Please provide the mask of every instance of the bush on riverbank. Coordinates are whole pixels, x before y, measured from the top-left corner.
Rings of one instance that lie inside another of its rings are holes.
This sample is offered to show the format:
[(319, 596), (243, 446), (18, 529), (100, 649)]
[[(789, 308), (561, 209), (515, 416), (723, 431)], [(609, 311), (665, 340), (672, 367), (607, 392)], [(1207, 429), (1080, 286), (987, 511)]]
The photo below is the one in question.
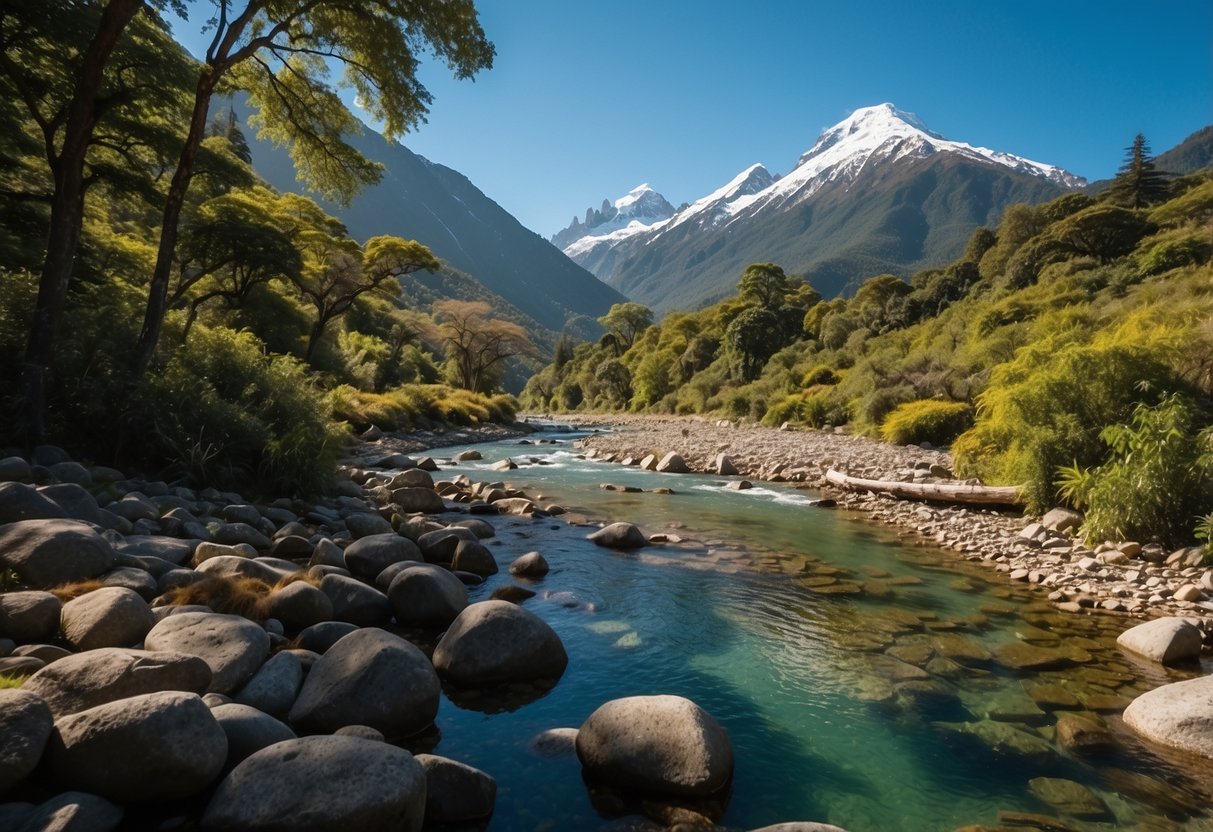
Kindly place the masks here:
[(518, 399), (508, 394), (486, 395), (441, 384), (426, 385), (412, 384), (382, 393), (361, 391), (349, 385), (341, 385), (330, 392), (328, 400), (335, 419), (346, 422), (357, 431), (365, 430), (373, 425), (385, 430), (427, 429), (443, 425), (469, 426), (490, 423), (509, 423), (514, 421), (519, 407)]
[(947, 446), (970, 425), (974, 409), (966, 403), (935, 400), (920, 400), (899, 405), (884, 421), (881, 428), (881, 437), (891, 444), (920, 444), (925, 442), (938, 446)]

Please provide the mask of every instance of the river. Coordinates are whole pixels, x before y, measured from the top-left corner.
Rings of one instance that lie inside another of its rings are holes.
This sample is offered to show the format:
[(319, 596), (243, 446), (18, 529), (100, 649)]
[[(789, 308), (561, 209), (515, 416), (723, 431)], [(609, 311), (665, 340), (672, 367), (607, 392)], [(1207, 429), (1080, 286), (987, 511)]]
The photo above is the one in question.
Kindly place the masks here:
[[(1001, 813), (1036, 813), (1078, 829), (1213, 829), (1207, 818), (1209, 772), (1187, 760), (1168, 760), (1140, 746), (1120, 725), (1117, 713), (1137, 692), (1193, 674), (1139, 664), (1121, 653), (1113, 642), (1125, 619), (1059, 614), (1038, 591), (1010, 584), (1004, 575), (908, 540), (846, 512), (813, 506), (814, 494), (775, 484), (740, 492), (723, 488), (727, 479), (695, 475), (666, 475), (581, 459), (569, 432), (534, 435), (557, 443), (520, 445), (518, 439), (477, 446), (484, 460), (443, 466), (442, 474), (505, 481), (571, 512), (551, 519), (497, 518), (498, 537), (489, 542), (503, 570), (470, 593), (475, 602), (512, 581), (539, 593), (524, 605), (553, 626), (571, 658), (561, 681), (544, 695), (443, 699), (434, 736), (417, 745), (480, 767), (498, 779), (497, 805), (490, 831), (601, 829), (642, 807), (586, 785), (575, 756), (545, 756), (531, 747), (536, 734), (555, 727), (577, 727), (600, 704), (616, 697), (663, 693), (685, 695), (709, 711), (731, 735), (736, 774), (719, 823), (740, 830), (791, 820), (822, 820), (855, 832), (951, 830), (970, 824), (999, 825)], [(682, 541), (624, 553), (597, 548), (585, 539), (592, 521), (634, 521), (647, 533), (675, 534)], [(1055, 741), (1058, 717), (1083, 712), (1106, 727), (1115, 744), (1086, 755), (1064, 749)], [(540, 581), (513, 581), (505, 569), (513, 558), (533, 549), (542, 552), (553, 570)], [(673, 488), (674, 494), (603, 491), (604, 484)], [(508, 455), (522, 467), (502, 474), (489, 467)], [(434, 455), (447, 458), (462, 449), (445, 447)], [(1016, 668), (1042, 662), (1054, 669)]]

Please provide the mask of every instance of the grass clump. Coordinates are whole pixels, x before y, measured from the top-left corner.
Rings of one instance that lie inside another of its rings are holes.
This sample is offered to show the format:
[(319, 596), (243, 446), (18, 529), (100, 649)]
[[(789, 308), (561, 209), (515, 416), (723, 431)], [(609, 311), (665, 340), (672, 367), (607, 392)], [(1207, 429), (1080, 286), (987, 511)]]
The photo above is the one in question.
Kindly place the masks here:
[(20, 688), (29, 677), (28, 675), (10, 675), (0, 674), (0, 690)]
[(373, 425), (385, 430), (425, 429), (445, 425), (471, 426), (489, 423), (509, 423), (514, 421), (519, 405), (514, 397), (506, 394), (488, 395), (440, 384), (409, 384), (381, 393), (362, 391), (348, 385), (339, 386), (330, 392), (329, 401), (334, 418), (346, 422), (358, 432)]
[(916, 445), (926, 442), (938, 446), (947, 446), (972, 423), (973, 409), (968, 403), (937, 400), (917, 400), (898, 405), (886, 418), (881, 427), (882, 438), (887, 442), (900, 445)]

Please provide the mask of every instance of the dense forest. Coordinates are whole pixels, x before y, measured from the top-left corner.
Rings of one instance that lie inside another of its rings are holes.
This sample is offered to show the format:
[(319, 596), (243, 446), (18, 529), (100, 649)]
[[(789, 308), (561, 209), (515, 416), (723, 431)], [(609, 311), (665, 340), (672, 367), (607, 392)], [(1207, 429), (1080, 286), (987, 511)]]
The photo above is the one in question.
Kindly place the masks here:
[(711, 414), (722, 418), (817, 428), (841, 427), (894, 442), (951, 446), (958, 474), (992, 484), (1021, 485), (1030, 508), (1040, 511), (1061, 503), (1084, 509), (1088, 539), (1160, 539), (1176, 545), (1209, 535), (1213, 519), (1213, 265), (1213, 170), (1175, 178), (1158, 171), (1141, 136), (1129, 148), (1120, 174), (1096, 196), (1073, 192), (1038, 206), (1012, 205), (995, 229), (978, 228), (957, 262), (917, 273), (909, 283), (890, 274), (872, 276), (849, 298), (824, 299), (809, 283), (770, 263), (752, 264), (740, 277), (735, 296), (698, 312), (670, 314), (656, 324), (648, 309), (635, 303), (617, 305), (600, 321), (609, 332), (595, 344), (560, 344), (555, 361), (530, 380), (522, 404), (540, 409)]
[(478, 300), (429, 299), (423, 311), (400, 287), (441, 264), (425, 246), (395, 236), (353, 240), (343, 225), (308, 196), (272, 190), (251, 169), (249, 143), (224, 95), (240, 93), (252, 102), (259, 137), (288, 147), (302, 182), (328, 199), (343, 202), (383, 173), (346, 141), (361, 128), (335, 92), (340, 84), (352, 88), (393, 138), (422, 118), (431, 97), (415, 78), (418, 51), (435, 54), (461, 79), (491, 65), (493, 54), (470, 2), (426, 3), (428, 12), (395, 17), (422, 21), (385, 27), (327, 5), (283, 4), (281, 25), (264, 31), (256, 21), (263, 2), (212, 21), (213, 44), (201, 61), (190, 57), (169, 35), (180, 3), (115, 3), (5, 4), (0, 15), (0, 435), (29, 444), (51, 439), (97, 462), (131, 464), (216, 485), (253, 484), (304, 493), (327, 484), (343, 437), (374, 422), (385, 429), (511, 419), (517, 402), (507, 395), (492, 395), (509, 359), (536, 352), (527, 331)]

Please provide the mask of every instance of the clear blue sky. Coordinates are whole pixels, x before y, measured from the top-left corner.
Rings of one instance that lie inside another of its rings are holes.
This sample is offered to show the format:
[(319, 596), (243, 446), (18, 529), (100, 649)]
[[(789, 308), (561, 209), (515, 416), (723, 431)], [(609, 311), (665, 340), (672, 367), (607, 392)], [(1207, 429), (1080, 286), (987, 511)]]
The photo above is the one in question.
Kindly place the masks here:
[(478, 0), (483, 26), (498, 50), (494, 68), (471, 82), (455, 82), (440, 64), (426, 65), (421, 77), (434, 96), (429, 120), (403, 142), (431, 160), (457, 169), (527, 226), (547, 237), (586, 209), (646, 181), (676, 204), (703, 196), (755, 161), (785, 174), (821, 132), (856, 108), (890, 100), (948, 138), (1008, 151), (1094, 179), (1112, 176), (1135, 133), (1143, 132), (1158, 153), (1213, 120), (1213, 1), (1161, 0), (1152, 4), (1119, 0), (960, 0), (860, 2), (659, 0), (584, 3), (579, 0)]

